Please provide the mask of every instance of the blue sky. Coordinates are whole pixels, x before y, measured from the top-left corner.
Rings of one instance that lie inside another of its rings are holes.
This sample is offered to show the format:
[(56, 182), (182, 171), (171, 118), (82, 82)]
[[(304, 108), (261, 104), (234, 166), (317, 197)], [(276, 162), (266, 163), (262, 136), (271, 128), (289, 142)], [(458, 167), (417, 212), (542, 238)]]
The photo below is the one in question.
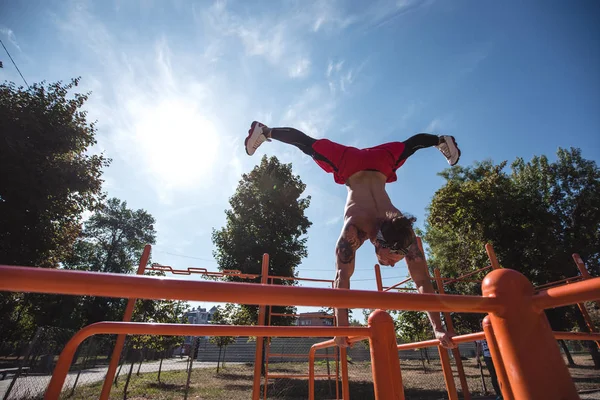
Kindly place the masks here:
[[(107, 194), (126, 200), (131, 207), (147, 209), (157, 220), (158, 239), (152, 260), (178, 267), (196, 266), (217, 269), (212, 254), (211, 229), (223, 227), (225, 209), (242, 173), (250, 171), (263, 154), (276, 155), (284, 162), (291, 162), (312, 196), (307, 257), (299, 268), (301, 276), (324, 278), (334, 277), (334, 245), (340, 231), (346, 190), (297, 149), (278, 143), (267, 143), (251, 158), (244, 153), (243, 142), (251, 120), (297, 127), (310, 135), (360, 147), (401, 140), (421, 131), (455, 136), (462, 150), (462, 166), (487, 158), (497, 162), (542, 154), (554, 157), (557, 147), (581, 147), (585, 158), (600, 160), (600, 3), (593, 1), (447, 1), (437, 0), (359, 1), (181, 1), (37, 1), (0, 4), (0, 36), (29, 82), (65, 80), (81, 75), (82, 90), (94, 91), (86, 106), (91, 120), (98, 120), (98, 147), (114, 161), (104, 174)], [(428, 202), (444, 181), (435, 174), (448, 166), (437, 149), (420, 150), (398, 171), (398, 181), (387, 188), (395, 206), (416, 216), (421, 227)], [(375, 290), (373, 249), (366, 245), (359, 250), (352, 288)], [(408, 274), (404, 262), (394, 268), (383, 268), (384, 282), (392, 284)], [(0, 79), (22, 82), (10, 61), (3, 52)]]

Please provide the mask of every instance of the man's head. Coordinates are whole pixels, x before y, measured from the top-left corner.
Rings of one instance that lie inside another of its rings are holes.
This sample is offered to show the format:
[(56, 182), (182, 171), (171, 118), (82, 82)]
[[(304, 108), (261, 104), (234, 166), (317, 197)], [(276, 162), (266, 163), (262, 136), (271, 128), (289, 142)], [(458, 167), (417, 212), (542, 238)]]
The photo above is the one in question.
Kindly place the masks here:
[(414, 217), (397, 213), (388, 213), (381, 225), (376, 240), (376, 253), (380, 264), (394, 266), (394, 264), (402, 259), (407, 254), (410, 247), (414, 242), (413, 223), (417, 220)]

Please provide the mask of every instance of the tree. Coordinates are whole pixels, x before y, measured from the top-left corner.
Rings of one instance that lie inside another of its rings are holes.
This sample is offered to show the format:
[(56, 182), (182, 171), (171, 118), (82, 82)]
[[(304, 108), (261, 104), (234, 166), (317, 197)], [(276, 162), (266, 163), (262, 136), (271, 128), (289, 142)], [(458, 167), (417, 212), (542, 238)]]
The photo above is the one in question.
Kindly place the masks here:
[[(67, 269), (99, 272), (132, 273), (139, 262), (145, 244), (155, 242), (154, 218), (146, 211), (129, 209), (126, 202), (113, 198), (105, 202), (84, 224), (84, 229), (75, 243), (73, 253), (64, 259), (63, 268)], [(121, 320), (128, 299), (108, 298), (89, 296), (74, 296), (26, 294), (24, 303), (29, 305), (27, 311), (32, 317), (36, 326), (55, 326), (77, 330), (86, 325), (103, 320)]]
[[(83, 233), (76, 243), (74, 254), (65, 260), (65, 269), (72, 269), (99, 272), (122, 273), (126, 274), (134, 272), (140, 260), (145, 244), (154, 244), (156, 239), (156, 232), (154, 228), (155, 219), (146, 211), (141, 209), (135, 210), (129, 209), (126, 202), (112, 197), (85, 223)], [(127, 299), (105, 298), (87, 296), (82, 299), (82, 318), (86, 324), (104, 320), (117, 320), (122, 318)]]
[[(96, 128), (86, 120), (86, 112), (81, 110), (89, 95), (70, 93), (78, 85), (79, 79), (74, 79), (70, 83), (36, 84), (27, 89), (8, 83), (0, 84), (0, 183), (0, 264), (46, 267), (56, 267), (70, 253), (81, 228), (81, 216), (84, 210), (96, 210), (102, 199), (101, 186), (102, 169), (111, 162), (101, 154), (92, 154), (88, 151), (96, 142)], [(22, 306), (23, 296), (9, 293), (0, 293), (0, 319), (4, 322), (0, 337), (3, 343), (32, 333), (32, 327)]]
[[(226, 226), (218, 230), (213, 229), (212, 238), (216, 248), (214, 255), (219, 265), (219, 270), (236, 269), (249, 274), (261, 274), (261, 259), (263, 253), (270, 253), (270, 275), (293, 278), (301, 259), (307, 255), (305, 235), (311, 224), (304, 213), (310, 203), (310, 197), (300, 198), (306, 187), (299, 177), (292, 175), (292, 164), (281, 164), (276, 157), (264, 158), (251, 172), (243, 175), (235, 193), (229, 200), (231, 209), (225, 211), (226, 217)], [(239, 310), (247, 315), (247, 320), (251, 323), (256, 323), (258, 315), (258, 307), (254, 305), (240, 305)], [(295, 318), (274, 316), (271, 321), (275, 325), (291, 325)], [(295, 313), (295, 307), (284, 307), (274, 306), (271, 310), (275, 313)], [(272, 283), (279, 285), (295, 285), (295, 280), (274, 279)], [(232, 281), (242, 281), (234, 277), (226, 277)], [(260, 277), (252, 281), (260, 283)]]
[[(231, 336), (213, 336), (208, 340), (219, 347), (219, 351), (217, 367), (217, 373), (219, 373), (220, 364), (221, 358), (221, 354), (223, 347), (226, 351), (226, 347), (230, 344), (235, 343), (236, 338)], [(227, 325), (231, 325), (227, 319), (227, 315), (223, 313), (223, 310), (221, 306), (218, 306), (217, 309), (213, 315), (211, 321), (212, 324)], [(223, 365), (224, 363), (224, 356), (223, 358)]]
[[(496, 165), (489, 161), (480, 162), (471, 167), (455, 167), (441, 173), (447, 183), (435, 193), (429, 208), (423, 237), (430, 247), (430, 266), (439, 268), (444, 276), (455, 277), (489, 264), (483, 245), (488, 242), (493, 244), (500, 262), (503, 266), (521, 271), (535, 286), (576, 275), (577, 271), (570, 255), (577, 250), (586, 261), (594, 274), (598, 271), (598, 250), (600, 242), (600, 172), (593, 161), (583, 159), (578, 149), (559, 149), (557, 161), (551, 164), (545, 156), (535, 157), (527, 163), (518, 158), (512, 165), (511, 174), (504, 172), (507, 161)], [(574, 306), (546, 311), (554, 330), (571, 330), (576, 324), (581, 328), (581, 316)], [(454, 318), (457, 332), (479, 330), (482, 317), (469, 314), (456, 314)], [(447, 293), (480, 294), (480, 285), (461, 282), (446, 286)], [(593, 357), (599, 362), (595, 348)]]

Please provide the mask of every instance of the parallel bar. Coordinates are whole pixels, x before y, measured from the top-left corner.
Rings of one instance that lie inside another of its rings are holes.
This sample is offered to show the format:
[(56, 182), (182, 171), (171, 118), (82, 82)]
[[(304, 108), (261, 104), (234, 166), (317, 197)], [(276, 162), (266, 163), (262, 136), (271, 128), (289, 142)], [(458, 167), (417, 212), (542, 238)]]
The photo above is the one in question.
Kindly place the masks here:
[[(165, 299), (195, 301), (232, 302), (244, 304), (314, 306), (318, 307), (327, 306), (337, 308), (401, 309), (410, 311), (457, 312), (484, 313), (501, 311), (504, 307), (498, 299), (478, 296), (396, 293), (388, 293), (360, 290), (316, 288), (265, 285), (241, 283), (193, 281), (129, 275), (8, 266), (0, 266), (0, 290), (6, 291), (48, 293), (92, 296), (137, 298), (161, 300)], [(586, 291), (575, 296), (575, 302), (570, 298), (565, 304), (576, 302), (580, 298), (589, 298), (597, 293)], [(587, 284), (594, 288), (595, 279), (571, 285)]]
[(553, 308), (589, 301), (592, 299), (600, 298), (600, 278), (592, 278), (582, 281), (573, 283), (565, 286), (561, 286), (544, 290), (533, 296), (534, 305), (539, 309), (544, 309)]
[[(298, 375), (292, 374), (268, 374), (266, 379), (271, 379), (292, 378), (308, 378), (312, 376), (308, 374), (296, 374)], [(316, 374), (318, 375), (313, 375), (314, 378), (330, 378), (335, 377), (335, 375), (321, 374)]]
[(334, 281), (330, 279), (309, 278), (293, 277), (280, 276), (276, 276), (270, 275), (269, 278), (270, 279), (288, 280), (291, 281), (300, 281), (319, 282), (323, 282), (330, 283)]
[(471, 272), (463, 275), (457, 278), (441, 278), (447, 281), (445, 283), (444, 281), (444, 286), (458, 281), (464, 280), (463, 279), (492, 268), (492, 266), (490, 265)]
[[(279, 316), (292, 317), (296, 317), (305, 316), (305, 314), (300, 314), (282, 313), (270, 313), (271, 316)], [(329, 315), (314, 315), (314, 317), (319, 318), (331, 318), (331, 319), (335, 318), (335, 316)]]
[(582, 279), (582, 277), (580, 276), (576, 276), (574, 277), (570, 277), (566, 278), (556, 281), (540, 285), (535, 287), (536, 292), (538, 290), (565, 283), (573, 283)]
[(389, 287), (384, 288), (383, 291), (389, 291), (389, 290), (397, 288), (399, 286), (412, 280), (411, 276), (410, 278), (409, 276), (408, 278), (404, 280)]
[[(412, 350), (421, 348), (434, 347), (438, 347), (440, 343), (437, 339), (430, 340), (397, 345), (398, 350)], [(482, 340), (486, 337), (483, 332), (477, 332), (479, 333), (474, 333), (452, 337), (452, 341), (457, 344), (461, 343), (472, 342), (478, 340)]]
[(290, 327), (266, 326), (207, 325), (165, 324), (125, 322), (101, 322), (86, 326), (74, 335), (65, 346), (59, 358), (45, 395), (46, 400), (58, 399), (75, 352), (80, 343), (88, 337), (97, 334), (121, 334), (144, 335), (189, 336), (277, 336), (287, 337), (340, 336), (362, 336), (370, 334), (370, 328), (348, 327)]
[[(286, 354), (288, 353), (271, 353), (268, 355), (272, 358), (281, 358), (285, 357), (296, 358), (307, 358), (309, 354), (300, 354), (292, 353)], [(336, 357), (332, 354), (327, 355), (323, 354), (316, 354), (315, 357), (322, 358), (333, 358)]]
[[(555, 339), (586, 341), (586, 340), (593, 341), (600, 340), (600, 333), (565, 332), (555, 331), (553, 332)], [(439, 340), (435, 339), (430, 340), (397, 345), (399, 350), (412, 350), (422, 348), (435, 347), (439, 346)], [(452, 337), (453, 343), (463, 343), (472, 342), (485, 339), (484, 331)]]

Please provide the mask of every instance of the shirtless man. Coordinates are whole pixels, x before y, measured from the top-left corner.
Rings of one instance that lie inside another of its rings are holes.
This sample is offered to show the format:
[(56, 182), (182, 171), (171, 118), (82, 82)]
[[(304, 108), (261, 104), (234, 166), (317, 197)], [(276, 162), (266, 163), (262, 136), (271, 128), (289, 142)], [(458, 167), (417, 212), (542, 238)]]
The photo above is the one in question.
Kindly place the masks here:
[[(349, 289), (351, 277), (355, 268), (355, 252), (367, 239), (373, 244), (379, 264), (392, 267), (401, 260), (405, 259), (411, 277), (420, 293), (434, 293), (433, 287), (429, 277), (425, 258), (416, 241), (416, 237), (412, 227), (415, 218), (403, 215), (392, 203), (385, 189), (385, 184), (398, 180), (395, 171), (404, 164), (407, 158), (419, 149), (430, 147), (438, 148), (452, 167), (459, 161), (460, 153), (453, 136), (440, 136), (422, 133), (411, 137), (403, 142), (393, 142), (366, 149), (360, 149), (344, 146), (326, 139), (315, 139), (294, 128), (270, 128), (259, 122), (253, 121), (245, 142), (247, 155), (252, 155), (261, 144), (266, 141), (276, 140), (293, 145), (311, 157), (325, 172), (332, 173), (336, 183), (346, 185), (348, 192), (344, 215), (344, 224), (335, 248), (336, 260), (336, 272), (335, 287)], [(436, 337), (445, 348), (455, 347), (450, 334), (445, 331), (442, 325), (439, 313), (428, 313)], [(348, 309), (336, 309), (338, 326), (348, 326)], [(338, 346), (348, 347), (347, 337), (335, 337)]]

